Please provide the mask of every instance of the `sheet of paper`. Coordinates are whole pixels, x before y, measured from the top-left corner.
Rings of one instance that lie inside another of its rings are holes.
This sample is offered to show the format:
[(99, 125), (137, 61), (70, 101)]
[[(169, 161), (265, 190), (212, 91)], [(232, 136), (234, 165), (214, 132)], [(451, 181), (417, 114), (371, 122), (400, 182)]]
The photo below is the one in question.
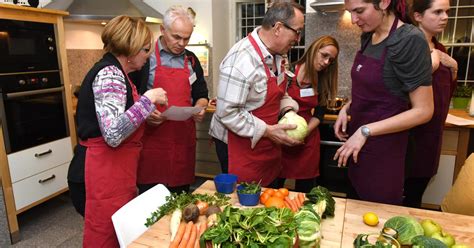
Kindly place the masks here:
[(171, 106), (165, 111), (161, 114), (161, 115), (165, 117), (169, 120), (178, 121), (183, 121), (189, 119), (194, 114), (199, 113), (202, 109), (203, 111), (204, 107), (185, 107)]
[(459, 117), (449, 114), (448, 115), (446, 121), (446, 123), (448, 123), (459, 126), (472, 125), (474, 125), (474, 121), (472, 120), (467, 119)]

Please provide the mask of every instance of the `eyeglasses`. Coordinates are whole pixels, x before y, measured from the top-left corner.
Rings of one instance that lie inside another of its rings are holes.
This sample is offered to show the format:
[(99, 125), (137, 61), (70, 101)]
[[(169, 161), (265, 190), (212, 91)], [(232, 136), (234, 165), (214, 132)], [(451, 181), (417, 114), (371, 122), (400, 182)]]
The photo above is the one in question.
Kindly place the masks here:
[(327, 53), (324, 53), (319, 50), (318, 49), (318, 53), (321, 55), (324, 60), (328, 60), (329, 64), (331, 64), (331, 65), (335, 63), (336, 59), (336, 58), (331, 57), (331, 55)]
[(294, 32), (297, 36), (301, 36), (302, 30), (297, 30), (291, 27), (287, 24), (285, 22), (281, 22), (285, 28), (286, 28)]

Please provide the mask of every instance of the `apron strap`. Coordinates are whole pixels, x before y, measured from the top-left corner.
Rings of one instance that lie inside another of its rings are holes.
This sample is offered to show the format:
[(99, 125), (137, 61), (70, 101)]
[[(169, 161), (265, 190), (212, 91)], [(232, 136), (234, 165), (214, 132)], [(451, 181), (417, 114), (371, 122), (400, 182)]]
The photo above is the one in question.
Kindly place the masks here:
[(264, 58), (260, 48), (253, 37), (251, 36), (253, 35), (249, 35), (247, 36), (252, 45), (257, 52), (264, 66), (267, 77), (267, 78), (271, 78), (271, 75), (270, 70), (266, 64), (264, 60)]

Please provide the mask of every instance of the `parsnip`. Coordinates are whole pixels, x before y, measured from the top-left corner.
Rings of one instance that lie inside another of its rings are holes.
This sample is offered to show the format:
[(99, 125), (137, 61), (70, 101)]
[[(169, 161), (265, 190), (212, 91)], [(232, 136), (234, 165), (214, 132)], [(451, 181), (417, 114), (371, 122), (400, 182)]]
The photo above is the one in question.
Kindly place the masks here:
[(182, 215), (182, 211), (178, 208), (173, 211), (170, 221), (170, 226), (171, 240), (174, 240), (175, 236), (177, 232), (181, 221)]

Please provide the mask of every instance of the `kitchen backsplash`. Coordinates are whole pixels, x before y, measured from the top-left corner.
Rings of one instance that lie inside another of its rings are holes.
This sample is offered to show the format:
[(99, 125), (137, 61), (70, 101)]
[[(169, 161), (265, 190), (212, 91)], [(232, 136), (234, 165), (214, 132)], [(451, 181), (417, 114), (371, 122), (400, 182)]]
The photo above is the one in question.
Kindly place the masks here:
[(80, 86), (86, 74), (97, 61), (102, 57), (104, 53), (102, 49), (67, 49), (67, 56), (68, 62), (69, 74), (71, 85), (76, 86)]
[(360, 29), (356, 26), (351, 24), (350, 17), (347, 19), (345, 12), (341, 11), (342, 12), (329, 12), (325, 13), (321, 12), (311, 13), (307, 13), (305, 22), (306, 24), (305, 37), (306, 35), (305, 41), (306, 47), (309, 47), (312, 41), (323, 35), (331, 35), (337, 40), (340, 47), (340, 51), (338, 57), (339, 70), (338, 79), (338, 96), (350, 97), (351, 87), (351, 79), (350, 74), (353, 61), (356, 53), (360, 46)]

